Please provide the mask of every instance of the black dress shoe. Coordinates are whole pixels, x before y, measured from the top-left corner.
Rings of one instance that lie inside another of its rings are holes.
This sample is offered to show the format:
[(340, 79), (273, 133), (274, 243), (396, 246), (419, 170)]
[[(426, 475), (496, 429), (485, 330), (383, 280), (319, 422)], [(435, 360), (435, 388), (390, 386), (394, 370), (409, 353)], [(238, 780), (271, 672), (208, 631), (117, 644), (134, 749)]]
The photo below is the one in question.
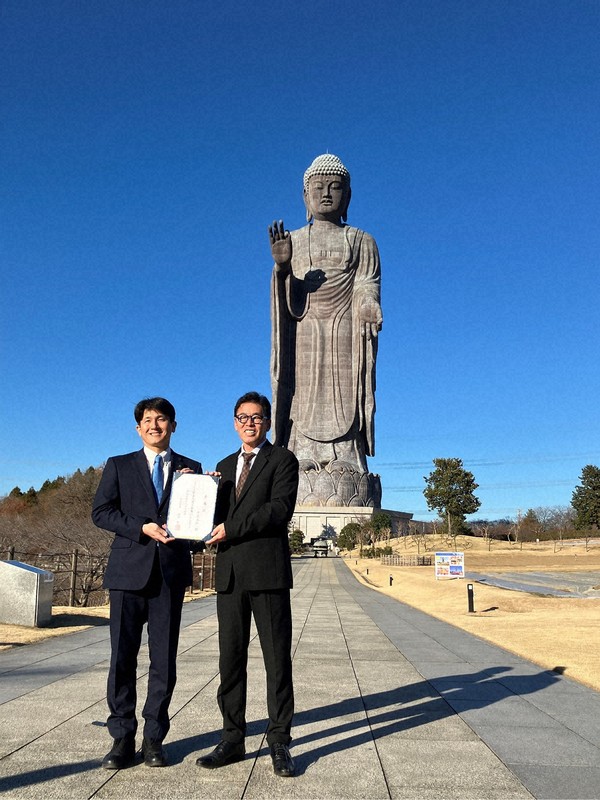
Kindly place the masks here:
[(222, 767), (228, 764), (240, 761), (245, 758), (245, 747), (244, 742), (234, 743), (221, 740), (212, 752), (205, 756), (199, 757), (196, 761), (196, 765), (210, 769)]
[(126, 768), (132, 764), (135, 758), (135, 738), (132, 734), (114, 740), (112, 748), (102, 761), (102, 767), (106, 769), (115, 770)]
[(160, 740), (148, 739), (144, 737), (142, 745), (142, 753), (145, 765), (152, 767), (163, 767), (167, 766), (167, 759)]
[(287, 745), (283, 743), (273, 743), (270, 747), (271, 756), (273, 764), (274, 773), (281, 777), (293, 777), (295, 774), (295, 764)]

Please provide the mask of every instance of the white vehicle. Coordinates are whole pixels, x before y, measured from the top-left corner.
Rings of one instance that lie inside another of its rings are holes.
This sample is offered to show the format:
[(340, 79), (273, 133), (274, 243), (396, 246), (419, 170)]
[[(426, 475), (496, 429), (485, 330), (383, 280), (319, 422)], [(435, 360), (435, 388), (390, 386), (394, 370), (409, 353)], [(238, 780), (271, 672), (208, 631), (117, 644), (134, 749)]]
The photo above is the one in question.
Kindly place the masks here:
[(327, 539), (316, 539), (313, 543), (313, 557), (328, 557), (329, 544)]

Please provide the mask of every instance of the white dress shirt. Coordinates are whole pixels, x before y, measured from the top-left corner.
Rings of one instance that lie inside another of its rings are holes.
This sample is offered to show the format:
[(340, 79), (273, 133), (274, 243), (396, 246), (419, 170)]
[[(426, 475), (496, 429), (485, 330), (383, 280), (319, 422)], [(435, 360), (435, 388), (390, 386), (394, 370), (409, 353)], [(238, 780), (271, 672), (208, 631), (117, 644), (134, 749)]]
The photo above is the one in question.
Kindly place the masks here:
[[(251, 451), (247, 451), (242, 447), (238, 456), (236, 468), (236, 486), (239, 481), (239, 479), (244, 462), (242, 455), (252, 452), (257, 455), (266, 442), (266, 438), (265, 440)], [(250, 470), (252, 469), (256, 460), (256, 457), (250, 460)]]
[(172, 452), (170, 448), (160, 453), (157, 453), (144, 446), (143, 450), (146, 457), (151, 477), (152, 475), (156, 455), (161, 455), (163, 459), (163, 490), (166, 486), (171, 469), (172, 457)]

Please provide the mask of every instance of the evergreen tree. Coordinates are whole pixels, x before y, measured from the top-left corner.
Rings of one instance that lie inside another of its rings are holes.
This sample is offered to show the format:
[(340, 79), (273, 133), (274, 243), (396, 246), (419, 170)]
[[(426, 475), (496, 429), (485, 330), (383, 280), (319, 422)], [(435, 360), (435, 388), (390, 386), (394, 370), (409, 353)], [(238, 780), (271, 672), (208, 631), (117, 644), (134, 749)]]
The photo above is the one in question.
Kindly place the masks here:
[(447, 522), (449, 536), (455, 537), (465, 529), (464, 521), (467, 514), (475, 513), (479, 508), (481, 503), (474, 493), (478, 486), (472, 473), (464, 469), (462, 460), (457, 458), (439, 458), (432, 460), (435, 468), (428, 477), (423, 477), (427, 485), (423, 493), (429, 508), (438, 512)]
[(302, 553), (304, 549), (304, 536), (302, 530), (295, 529), (289, 536), (289, 541), (290, 551), (293, 553)]
[(351, 522), (343, 527), (337, 537), (337, 545), (340, 549), (347, 550), (351, 550), (355, 548), (361, 527), (359, 523), (355, 522)]
[(583, 468), (580, 478), (581, 484), (577, 486), (573, 492), (571, 504), (575, 512), (574, 527), (579, 530), (583, 529), (600, 528), (600, 468), (593, 465), (588, 465)]

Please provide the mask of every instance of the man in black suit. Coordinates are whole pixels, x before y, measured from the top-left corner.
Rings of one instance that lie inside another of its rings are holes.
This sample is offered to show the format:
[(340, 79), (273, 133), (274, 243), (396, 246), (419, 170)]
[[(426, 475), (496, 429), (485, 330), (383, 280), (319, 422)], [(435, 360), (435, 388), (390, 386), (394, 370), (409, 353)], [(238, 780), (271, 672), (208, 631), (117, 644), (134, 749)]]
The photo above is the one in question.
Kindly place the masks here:
[(293, 776), (295, 769), (289, 750), (291, 724), (294, 706), (291, 655), (291, 636), (292, 628), (290, 598), (292, 576), (287, 526), (293, 514), (298, 487), (298, 461), (288, 449), (273, 446), (265, 439), (270, 426), (271, 407), (267, 398), (251, 391), (240, 398), (234, 407), (234, 426), (242, 442), (242, 448), (221, 461), (215, 469), (221, 474), (215, 518), (216, 525), (208, 544), (217, 543), (216, 578), (220, 657), (220, 684), (217, 697), (223, 720), (221, 741), (209, 755), (199, 758), (196, 763), (201, 767), (216, 768), (243, 759), (245, 755), (247, 672), (247, 663), (251, 621), (253, 614), (261, 644), (267, 679), (267, 701), (269, 718), (267, 736), (275, 773), (283, 777)]
[(111, 657), (107, 688), (107, 698), (110, 714), (106, 725), (115, 742), (101, 764), (105, 769), (119, 769), (130, 765), (135, 758), (136, 710), (136, 669), (143, 627), (147, 622), (150, 659), (147, 697), (142, 713), (145, 720), (142, 749), (145, 763), (149, 766), (166, 766), (162, 742), (170, 727), (168, 709), (176, 681), (176, 657), (182, 608), (185, 588), (193, 583), (189, 542), (172, 538), (167, 534), (166, 523), (171, 486), (175, 472), (202, 472), (200, 463), (174, 453), (170, 447), (170, 439), (176, 428), (175, 409), (168, 400), (158, 397), (141, 400), (136, 406), (134, 412), (138, 433), (144, 445), (142, 450), (108, 459), (93, 503), (92, 518), (96, 525), (115, 534), (104, 579), (104, 587), (110, 590), (110, 615)]

